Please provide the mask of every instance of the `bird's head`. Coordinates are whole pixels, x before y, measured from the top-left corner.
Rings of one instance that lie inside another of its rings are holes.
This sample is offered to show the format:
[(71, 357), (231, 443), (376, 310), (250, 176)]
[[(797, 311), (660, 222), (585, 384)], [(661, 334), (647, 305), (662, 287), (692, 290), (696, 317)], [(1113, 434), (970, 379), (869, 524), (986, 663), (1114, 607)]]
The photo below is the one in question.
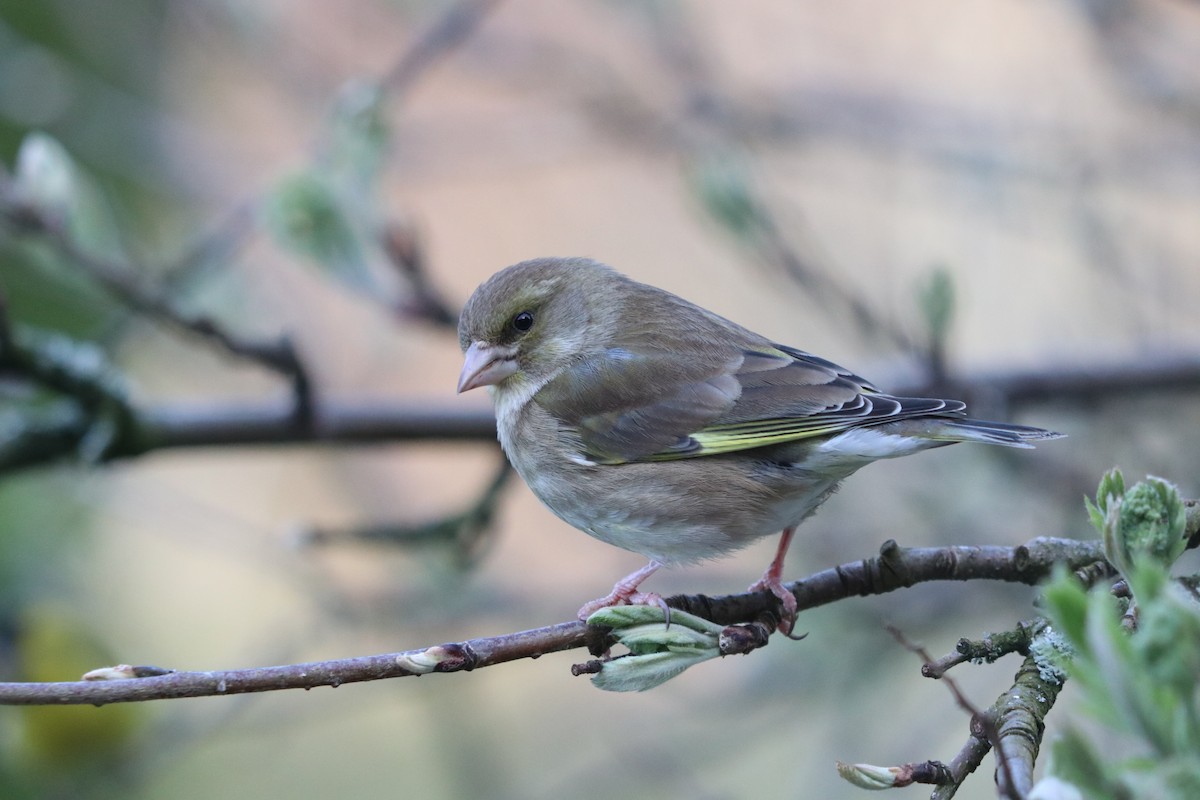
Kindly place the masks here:
[(459, 342), (466, 356), (457, 387), (459, 393), (483, 386), (506, 387), (511, 380), (541, 384), (576, 360), (604, 346), (603, 332), (609, 330), (619, 311), (620, 286), (629, 280), (607, 267), (589, 259), (545, 258), (522, 262), (497, 273), (479, 287), (465, 305), (458, 324)]

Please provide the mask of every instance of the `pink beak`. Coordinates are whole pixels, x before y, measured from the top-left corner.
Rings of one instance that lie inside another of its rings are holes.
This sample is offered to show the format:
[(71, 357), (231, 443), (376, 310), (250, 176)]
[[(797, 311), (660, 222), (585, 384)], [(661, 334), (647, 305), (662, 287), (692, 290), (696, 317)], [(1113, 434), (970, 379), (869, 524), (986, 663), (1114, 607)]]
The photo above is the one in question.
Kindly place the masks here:
[(459, 394), (482, 386), (495, 385), (516, 373), (518, 367), (515, 357), (515, 348), (488, 344), (476, 341), (472, 343), (466, 351), (457, 389)]

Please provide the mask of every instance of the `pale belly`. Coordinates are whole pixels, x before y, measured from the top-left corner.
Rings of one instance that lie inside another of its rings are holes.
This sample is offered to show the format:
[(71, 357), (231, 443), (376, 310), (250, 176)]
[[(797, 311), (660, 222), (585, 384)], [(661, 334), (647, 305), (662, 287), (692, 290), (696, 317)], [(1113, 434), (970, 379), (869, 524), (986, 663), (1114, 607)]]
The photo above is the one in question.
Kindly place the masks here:
[(804, 521), (834, 491), (841, 480), (880, 455), (871, 451), (846, 457), (844, 452), (826, 450), (824, 446), (779, 448), (774, 458), (747, 458), (746, 454), (646, 463), (593, 465), (562, 439), (556, 423), (524, 403), (533, 395), (533, 387), (496, 399), (499, 439), (512, 464), (536, 496), (558, 517), (595, 538), (665, 563), (696, 562), (727, 554)]

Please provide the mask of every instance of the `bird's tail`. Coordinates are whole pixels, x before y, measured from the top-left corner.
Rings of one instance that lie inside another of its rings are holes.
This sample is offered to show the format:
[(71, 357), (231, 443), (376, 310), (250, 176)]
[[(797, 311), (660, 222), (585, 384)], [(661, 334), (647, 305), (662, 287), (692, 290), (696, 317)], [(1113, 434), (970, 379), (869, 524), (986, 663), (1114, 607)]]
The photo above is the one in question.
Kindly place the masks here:
[(1037, 442), (1063, 438), (1065, 434), (1034, 427), (998, 422), (965, 418), (936, 418), (924, 433), (924, 437), (937, 441), (951, 442), (977, 442), (1019, 448), (1033, 448)]

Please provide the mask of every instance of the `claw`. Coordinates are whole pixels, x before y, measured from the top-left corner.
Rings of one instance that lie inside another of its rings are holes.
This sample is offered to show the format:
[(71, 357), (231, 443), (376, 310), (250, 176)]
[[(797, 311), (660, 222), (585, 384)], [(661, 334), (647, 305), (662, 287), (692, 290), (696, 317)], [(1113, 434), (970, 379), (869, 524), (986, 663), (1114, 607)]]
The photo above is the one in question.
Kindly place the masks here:
[(792, 631), (796, 621), (798, 606), (795, 596), (783, 586), (782, 575), (784, 560), (795, 531), (795, 527), (788, 527), (783, 532), (775, 556), (760, 580), (749, 587), (748, 591), (754, 592), (768, 590), (781, 602), (781, 612), (778, 630), (789, 638), (804, 638), (792, 636)]
[(662, 566), (659, 562), (651, 560), (647, 565), (623, 578), (615, 584), (612, 590), (607, 596), (586, 603), (578, 610), (578, 618), (585, 621), (591, 614), (600, 609), (623, 604), (642, 605), (656, 605), (663, 609), (667, 626), (670, 622), (670, 610), (663, 598), (659, 594), (638, 592), (639, 585)]

